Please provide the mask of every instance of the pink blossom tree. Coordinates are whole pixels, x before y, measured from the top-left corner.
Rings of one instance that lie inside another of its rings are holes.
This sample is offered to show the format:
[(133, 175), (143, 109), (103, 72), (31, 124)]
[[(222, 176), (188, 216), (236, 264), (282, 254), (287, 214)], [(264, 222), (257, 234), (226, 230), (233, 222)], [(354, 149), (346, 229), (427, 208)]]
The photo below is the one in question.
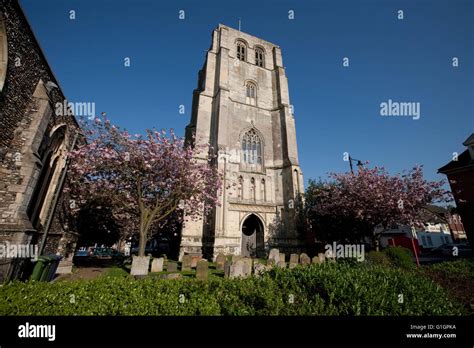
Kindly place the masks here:
[(212, 157), (207, 160), (197, 160), (194, 152), (200, 149), (185, 145), (184, 140), (176, 136), (171, 129), (169, 136), (166, 131), (146, 130), (146, 137), (139, 134), (131, 135), (125, 130), (111, 124), (107, 117), (103, 116), (91, 122), (83, 122), (83, 129), (87, 142), (69, 154), (70, 161), (67, 190), (76, 203), (75, 211), (91, 200), (104, 202), (113, 212), (114, 216), (127, 227), (139, 232), (139, 241), (138, 256), (144, 256), (146, 243), (152, 236), (152, 226), (163, 227), (172, 219), (182, 219), (196, 220), (208, 214), (218, 202), (218, 192), (220, 185), (220, 176), (212, 163)]
[[(358, 231), (346, 231), (355, 235), (360, 239), (366, 236), (372, 236), (376, 245), (377, 237), (373, 235), (374, 228), (380, 224), (385, 228), (395, 223), (413, 226), (421, 226), (423, 213), (427, 205), (438, 202), (448, 202), (451, 198), (449, 192), (443, 189), (444, 181), (426, 181), (423, 177), (422, 167), (417, 166), (410, 171), (401, 175), (392, 176), (383, 168), (361, 168), (357, 174), (347, 173), (330, 173), (330, 182), (311, 183), (306, 193), (307, 213), (313, 226), (327, 229), (323, 233), (331, 233), (329, 224), (333, 223), (341, 227), (337, 234), (339, 238), (343, 239), (351, 236), (344, 233), (343, 229), (355, 227)], [(326, 226), (321, 226), (322, 221)]]

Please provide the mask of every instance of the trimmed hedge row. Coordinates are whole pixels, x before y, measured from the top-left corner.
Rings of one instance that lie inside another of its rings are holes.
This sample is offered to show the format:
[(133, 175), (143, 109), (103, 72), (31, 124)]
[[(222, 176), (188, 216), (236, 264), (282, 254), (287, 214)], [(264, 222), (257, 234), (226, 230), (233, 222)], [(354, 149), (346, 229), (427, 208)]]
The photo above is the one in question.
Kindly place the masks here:
[(380, 252), (372, 251), (367, 254), (367, 262), (374, 264), (379, 264), (384, 266), (393, 267), (399, 267), (403, 269), (414, 269), (416, 265), (413, 260), (413, 256), (411, 251), (409, 249), (397, 246), (395, 247), (389, 247)]
[[(45, 283), (41, 282), (14, 282), (0, 287), (0, 315), (454, 315), (465, 314), (462, 305), (448, 297), (447, 292), (427, 278), (417, 273), (362, 263), (355, 264), (338, 262), (296, 268), (292, 270), (273, 269), (259, 278), (253, 277), (242, 279), (213, 278), (205, 282), (194, 279), (165, 280), (148, 278), (143, 280), (136, 280), (128, 278), (106, 277), (85, 281)], [(399, 302), (399, 294), (403, 294), (403, 303)]]

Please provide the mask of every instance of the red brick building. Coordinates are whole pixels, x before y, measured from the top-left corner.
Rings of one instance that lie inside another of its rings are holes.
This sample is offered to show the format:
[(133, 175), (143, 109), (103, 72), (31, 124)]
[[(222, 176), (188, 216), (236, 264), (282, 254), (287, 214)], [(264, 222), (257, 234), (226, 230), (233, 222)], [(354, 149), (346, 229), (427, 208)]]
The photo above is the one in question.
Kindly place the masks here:
[(472, 246), (474, 243), (474, 162), (474, 133), (472, 133), (463, 144), (467, 149), (454, 159), (444, 166), (439, 169), (438, 172), (447, 175), (452, 192), (457, 206), (457, 210), (462, 219), (462, 221), (468, 240)]

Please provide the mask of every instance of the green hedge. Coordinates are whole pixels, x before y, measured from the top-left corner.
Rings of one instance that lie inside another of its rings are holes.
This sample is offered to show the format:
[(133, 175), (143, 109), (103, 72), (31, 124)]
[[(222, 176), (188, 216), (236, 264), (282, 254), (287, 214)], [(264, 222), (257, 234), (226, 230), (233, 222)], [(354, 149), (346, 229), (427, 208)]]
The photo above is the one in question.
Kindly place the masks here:
[(462, 277), (474, 279), (474, 259), (460, 259), (460, 260), (445, 262), (440, 263), (431, 265), (425, 268), (429, 269), (432, 271), (438, 272), (446, 276), (451, 277)]
[[(451, 315), (466, 314), (460, 304), (449, 298), (446, 292), (427, 278), (416, 273), (366, 264), (326, 263), (290, 270), (273, 269), (260, 278), (235, 279), (215, 278), (205, 282), (194, 279), (165, 280), (148, 278), (143, 280), (135, 280), (128, 278), (104, 277), (89, 281), (43, 283), (39, 282), (14, 282), (0, 287), (0, 315)], [(399, 294), (403, 294), (403, 303), (399, 303)]]
[(397, 246), (395, 247), (389, 247), (380, 252), (376, 251), (372, 251), (367, 254), (366, 259), (368, 263), (377, 265), (381, 265), (387, 267), (399, 267), (403, 269), (411, 270), (415, 268), (416, 264), (412, 256), (412, 253), (409, 249)]
[(411, 269), (415, 268), (416, 264), (415, 264), (411, 250), (403, 247), (396, 246), (394, 247), (389, 247), (383, 250), (383, 251), (391, 261), (394, 266), (400, 267), (406, 269)]

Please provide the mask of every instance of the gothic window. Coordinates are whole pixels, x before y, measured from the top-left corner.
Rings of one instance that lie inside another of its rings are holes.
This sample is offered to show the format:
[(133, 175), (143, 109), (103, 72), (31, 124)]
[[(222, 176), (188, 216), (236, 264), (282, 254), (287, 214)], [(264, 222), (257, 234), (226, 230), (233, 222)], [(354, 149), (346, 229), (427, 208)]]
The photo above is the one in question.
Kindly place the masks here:
[(243, 178), (241, 175), (238, 180), (238, 197), (239, 199), (243, 199)]
[(295, 194), (299, 194), (299, 174), (297, 170), (295, 168), (294, 173), (294, 178)]
[(246, 84), (246, 101), (247, 103), (252, 105), (256, 105), (256, 85), (252, 82), (248, 81)]
[(262, 165), (262, 141), (260, 137), (257, 133), (253, 128), (244, 134), (242, 141), (242, 146), (243, 162), (247, 164), (255, 164)]
[(261, 195), (260, 199), (263, 201), (266, 201), (266, 194), (265, 179), (262, 179), (261, 182)]
[(255, 201), (256, 199), (256, 190), (255, 179), (253, 178), (251, 178), (251, 189), (250, 187), (251, 193), (251, 199)]
[(40, 222), (40, 216), (44, 209), (49, 209), (49, 207), (45, 205), (48, 192), (53, 186), (53, 178), (57, 170), (58, 164), (58, 155), (60, 152), (65, 140), (66, 127), (59, 127), (50, 138), (46, 132), (43, 138), (38, 152), (41, 158), (42, 166), (27, 209), (27, 214), (34, 227), (38, 229)]
[(263, 49), (259, 48), (256, 48), (255, 51), (255, 59), (256, 65), (260, 67), (264, 67), (264, 53)]
[(237, 59), (241, 60), (242, 61), (246, 61), (246, 46), (244, 42), (238, 41), (236, 46), (237, 50)]

